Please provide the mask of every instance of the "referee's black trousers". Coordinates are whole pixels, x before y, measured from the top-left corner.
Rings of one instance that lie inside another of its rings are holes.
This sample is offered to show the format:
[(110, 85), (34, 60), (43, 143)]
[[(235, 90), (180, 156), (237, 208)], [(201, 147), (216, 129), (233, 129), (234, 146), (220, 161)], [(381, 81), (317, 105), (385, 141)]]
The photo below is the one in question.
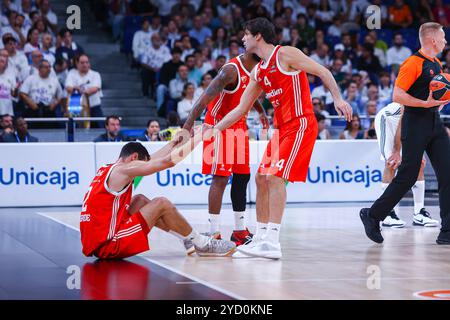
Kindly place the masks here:
[(424, 151), (426, 151), (436, 175), (438, 182), (439, 193), (440, 213), (442, 221), (441, 232), (450, 231), (450, 142), (449, 137), (439, 115), (437, 108), (430, 109), (406, 107), (402, 119), (401, 135), (402, 147), (402, 162), (395, 177), (378, 200), (376, 200), (370, 209), (370, 215), (379, 220), (384, 220), (397, 203), (402, 199), (405, 194), (416, 182), (420, 168)]

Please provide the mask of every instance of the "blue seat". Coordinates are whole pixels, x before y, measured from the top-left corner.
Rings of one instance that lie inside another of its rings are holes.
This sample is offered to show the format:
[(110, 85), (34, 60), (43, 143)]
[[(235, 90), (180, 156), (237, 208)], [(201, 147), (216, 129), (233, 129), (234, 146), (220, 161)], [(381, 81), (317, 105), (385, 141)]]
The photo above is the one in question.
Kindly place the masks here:
[(142, 17), (140, 16), (127, 16), (124, 20), (124, 33), (121, 51), (124, 53), (129, 54), (132, 52), (132, 42), (134, 34), (136, 31), (140, 30), (142, 21)]

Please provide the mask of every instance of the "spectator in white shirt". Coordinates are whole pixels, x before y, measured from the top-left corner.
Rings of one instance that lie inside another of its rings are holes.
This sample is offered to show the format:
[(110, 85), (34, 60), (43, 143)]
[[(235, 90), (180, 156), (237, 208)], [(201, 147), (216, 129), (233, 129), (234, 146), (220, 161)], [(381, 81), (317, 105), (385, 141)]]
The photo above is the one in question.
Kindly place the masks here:
[[(39, 50), (35, 50), (31, 52), (31, 59), (32, 65), (31, 63), (29, 75), (34, 75), (39, 73), (39, 68), (41, 60), (43, 60), (43, 55), (41, 51)], [(55, 71), (54, 71), (52, 67), (50, 71), (50, 76), (52, 77), (56, 77)]]
[[(177, 78), (171, 80), (169, 84), (169, 98), (166, 107), (167, 111), (170, 111), (176, 109), (178, 101), (180, 101), (182, 97), (182, 93), (185, 85), (190, 82), (196, 87), (195, 82), (191, 81), (188, 76), (189, 74), (188, 67), (185, 65), (181, 65), (178, 70)], [(165, 113), (168, 114), (168, 112)]]
[(394, 35), (393, 44), (393, 46), (387, 50), (387, 65), (391, 67), (392, 68), (398, 68), (403, 62), (405, 60), (412, 54), (412, 51), (407, 47), (403, 45), (403, 39), (402, 35), (399, 33)]
[(379, 80), (379, 84), (378, 88), (379, 92), (379, 99), (383, 105), (387, 105), (388, 104), (392, 101), (393, 85), (390, 80), (390, 74), (384, 71), (380, 73)]
[(8, 60), (5, 56), (0, 56), (0, 114), (7, 114), (14, 115), (13, 105), (12, 101), (12, 97), (16, 95), (16, 81), (12, 72), (7, 72), (7, 66)]
[(44, 33), (42, 36), (42, 42), (41, 51), (43, 55), (43, 59), (49, 61), (52, 67), (53, 66), (55, 62), (55, 55), (50, 49), (52, 48), (53, 42), (53, 38), (51, 34), (49, 33)]
[(326, 67), (330, 66), (330, 60), (328, 54), (329, 49), (328, 45), (324, 44), (320, 45), (319, 44), (316, 50), (310, 57), (312, 59), (316, 62)]
[[(16, 11), (10, 11), (7, 16), (8, 18), (8, 25), (1, 28), (1, 32), (2, 36), (8, 33), (12, 34), (12, 35), (16, 40), (22, 46), (25, 44), (26, 40), (26, 34), (23, 34), (22, 26), (18, 26), (17, 23), (17, 17), (18, 15)], [(20, 18), (19, 21), (20, 23)]]
[(40, 50), (39, 39), (39, 32), (37, 28), (31, 28), (28, 33), (27, 38), (27, 42), (24, 47), (24, 52), (26, 56), (29, 56), (33, 51)]
[(181, 121), (183, 125), (193, 107), (194, 103), (194, 98), (195, 86), (191, 83), (186, 83), (183, 88), (183, 92), (182, 93), (183, 99), (177, 103), (177, 111)]
[(37, 74), (31, 75), (25, 80), (20, 89), (20, 96), (27, 106), (26, 113), (27, 117), (37, 117), (52, 118), (56, 117), (56, 108), (60, 103), (63, 96), (63, 92), (60, 84), (57, 78), (49, 75), (52, 68), (49, 62), (45, 60), (41, 60), (39, 64), (39, 71)]
[[(65, 84), (65, 89), (69, 97), (75, 90), (83, 95), (83, 102), (87, 96), (90, 108), (90, 117), (103, 117), (103, 113), (101, 107), (102, 88), (101, 77), (99, 73), (91, 69), (89, 58), (86, 54), (82, 54), (76, 63), (77, 69), (73, 69), (68, 73)], [(103, 127), (103, 122), (93, 123), (93, 127), (97, 127), (99, 128)]]
[(181, 50), (183, 51), (182, 54), (181, 58), (184, 63), (186, 57), (194, 53), (195, 50), (192, 46), (190, 38), (188, 35), (184, 35), (181, 39)]
[(139, 30), (134, 34), (132, 42), (132, 46), (133, 56), (135, 60), (139, 61), (147, 48), (151, 47), (151, 37), (152, 33), (150, 30), (150, 22), (148, 19), (144, 18), (142, 22), (141, 30)]
[(199, 99), (201, 95), (208, 86), (212, 80), (212, 78), (211, 74), (207, 73), (205, 73), (202, 77), (202, 79), (200, 85), (196, 90), (195, 88), (194, 97), (194, 103)]
[(42, 0), (39, 6), (40, 14), (41, 16), (44, 20), (51, 28), (55, 33), (57, 29), (57, 22), (58, 22), (56, 14), (51, 10), (49, 0)]
[[(54, 69), (56, 76), (62, 87), (64, 89), (65, 85), (65, 82), (69, 71), (68, 68), (68, 64), (66, 60), (62, 58), (58, 58), (57, 60), (56, 58), (54, 65)], [(64, 97), (66, 97), (66, 92), (65, 89), (63, 93)]]
[(4, 46), (7, 51), (9, 56), (8, 60), (10, 67), (15, 68), (15, 76), (16, 80), (20, 85), (30, 73), (30, 68), (26, 56), (21, 52), (17, 51), (16, 46), (17, 48), (17, 42), (15, 38), (10, 34), (5, 34), (2, 39)]
[(142, 82), (142, 92), (144, 96), (150, 96), (149, 88), (151, 88), (152, 95), (155, 95), (156, 74), (161, 68), (164, 63), (169, 61), (172, 57), (170, 51), (168, 47), (162, 45), (161, 36), (157, 33), (153, 33), (151, 37), (151, 47), (146, 50), (142, 57), (141, 62), (142, 72), (141, 70)]

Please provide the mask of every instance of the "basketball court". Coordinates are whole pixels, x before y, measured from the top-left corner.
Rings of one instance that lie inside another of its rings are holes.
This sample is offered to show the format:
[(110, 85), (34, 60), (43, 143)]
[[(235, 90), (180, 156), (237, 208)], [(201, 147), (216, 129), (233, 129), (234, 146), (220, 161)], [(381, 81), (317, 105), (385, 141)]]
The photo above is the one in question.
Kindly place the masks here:
[[(149, 237), (151, 250), (135, 257), (124, 260), (104, 261), (83, 257), (80, 244), (78, 207), (0, 208), (0, 299), (199, 299), (261, 299), (265, 300), (294, 299), (421, 299), (433, 297), (437, 299), (449, 299), (450, 277), (448, 270), (450, 263), (450, 247), (435, 244), (439, 228), (412, 227), (411, 201), (405, 199), (397, 215), (408, 223), (404, 229), (383, 229), (384, 245), (373, 244), (365, 235), (357, 212), (367, 203), (336, 203), (288, 204), (282, 227), (281, 240), (283, 260), (271, 260), (260, 258), (235, 259), (231, 258), (201, 258), (195, 255), (186, 257), (182, 244), (174, 237), (158, 229), (152, 230)], [(180, 206), (180, 212), (200, 231), (207, 231), (207, 210), (205, 206)], [(223, 236), (228, 237), (232, 230), (233, 220), (231, 208), (226, 206), (222, 214)], [(429, 198), (426, 203), (432, 217), (439, 217), (437, 201)], [(254, 229), (255, 210), (253, 205), (249, 210), (249, 227)], [(440, 291), (435, 294), (423, 292)]]

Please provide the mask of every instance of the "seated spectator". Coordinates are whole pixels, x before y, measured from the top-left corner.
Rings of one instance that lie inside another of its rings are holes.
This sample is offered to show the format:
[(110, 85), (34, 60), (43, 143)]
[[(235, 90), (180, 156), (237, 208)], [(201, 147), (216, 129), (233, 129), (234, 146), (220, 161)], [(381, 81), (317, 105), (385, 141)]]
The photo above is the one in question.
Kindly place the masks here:
[(325, 118), (325, 123), (327, 126), (331, 126), (331, 119), (329, 119), (327, 118), (331, 115), (330, 114), (326, 109), (325, 111), (326, 108), (322, 99), (320, 98), (314, 97), (316, 98), (312, 98), (312, 101), (313, 109), (315, 113), (323, 115)]
[(364, 44), (367, 44), (365, 43), (372, 45), (374, 49), (374, 54), (378, 59), (382, 67), (385, 68), (387, 64), (386, 59), (386, 53), (383, 49), (376, 47), (375, 42), (376, 44), (376, 38), (372, 35), (377, 33), (370, 33), (366, 35), (364, 39)]
[(190, 37), (187, 35), (185, 35), (181, 37), (181, 47), (182, 53), (181, 60), (184, 61), (185, 61), (186, 57), (194, 53), (195, 50), (192, 45)]
[(44, 18), (40, 17), (33, 23), (32, 28), (33, 28), (37, 29), (40, 35), (40, 36), (44, 33), (49, 33), (53, 35), (54, 34), (51, 27), (48, 24)]
[(68, 64), (66, 60), (62, 58), (57, 58), (54, 64), (54, 70), (57, 78), (60, 84), (63, 89), (65, 88), (65, 84), (67, 76), (69, 71), (68, 68)]
[(159, 136), (160, 130), (160, 125), (157, 119), (150, 119), (147, 123), (146, 129), (144, 132), (143, 136), (137, 138), (137, 141), (143, 141), (141, 142), (150, 141), (162, 141), (161, 137)]
[(361, 103), (361, 98), (360, 94), (358, 90), (357, 83), (352, 81), (348, 84), (347, 88), (343, 93), (343, 97), (351, 106), (353, 110), (353, 113), (357, 113), (360, 109)]
[(202, 72), (196, 66), (196, 62), (195, 57), (194, 55), (190, 55), (186, 57), (185, 64), (189, 71), (188, 78), (189, 76), (190, 81), (195, 82), (195, 87), (196, 87), (200, 84), (202, 76)]
[(363, 44), (361, 55), (358, 60), (357, 67), (360, 70), (364, 70), (368, 72), (370, 77), (372, 81), (376, 81), (377, 76), (383, 69), (380, 63), (378, 58), (374, 54), (374, 48), (372, 44)]
[(201, 95), (208, 86), (212, 80), (213, 79), (211, 75), (209, 73), (205, 73), (202, 77), (202, 79), (199, 87), (196, 88), (194, 94), (194, 103), (199, 99)]
[(25, 55), (29, 56), (33, 51), (38, 51), (40, 50), (39, 39), (39, 31), (35, 28), (31, 28), (28, 33), (27, 37), (27, 41), (24, 47), (24, 51)]
[[(83, 104), (86, 97), (88, 100), (88, 104), (90, 108), (90, 117), (103, 117), (103, 113), (101, 108), (102, 86), (101, 77), (99, 73), (91, 69), (88, 55), (82, 54), (76, 63), (76, 69), (70, 70), (67, 76), (64, 87), (69, 97), (74, 91), (76, 91), (83, 95)], [(92, 127), (101, 127), (101, 122), (94, 123)]]
[[(47, 118), (56, 118), (56, 108), (60, 104), (63, 97), (63, 92), (60, 84), (57, 78), (50, 76), (51, 64), (45, 60), (40, 61), (38, 74), (31, 75), (25, 80), (20, 89), (20, 98), (24, 101), (27, 108), (26, 113), (26, 117)], [(39, 127), (55, 127), (52, 122), (50, 125), (38, 126)]]
[(351, 122), (347, 122), (346, 126), (343, 132), (339, 135), (339, 139), (348, 139), (346, 140), (355, 139), (363, 139), (364, 137), (364, 131), (361, 125), (360, 117), (356, 114), (354, 114)]
[(196, 87), (195, 82), (192, 82), (188, 75), (189, 75), (187, 66), (181, 65), (178, 70), (178, 73), (175, 79), (172, 79), (169, 84), (169, 98), (167, 102), (167, 111), (162, 108), (157, 114), (161, 116), (165, 114), (176, 109), (177, 104), (182, 98), (182, 94), (185, 84), (190, 82)]
[(393, 86), (390, 79), (390, 74), (384, 71), (380, 73), (379, 78), (380, 80), (378, 88), (379, 95), (379, 99), (382, 104), (385, 105), (389, 104), (392, 100)]
[(301, 50), (308, 45), (307, 44), (307, 43), (301, 39), (297, 29), (294, 27), (293, 26), (290, 30), (289, 37), (290, 35), (290, 40), (284, 43), (284, 45), (287, 45), (295, 47)]
[(331, 93), (328, 89), (327, 87), (322, 84), (322, 85), (316, 87), (311, 93), (311, 98), (319, 98), (326, 102), (324, 103), (327, 105), (329, 105), (333, 103), (333, 99)]
[(153, 33), (151, 37), (151, 46), (144, 52), (140, 62), (141, 62), (142, 92), (143, 96), (150, 97), (150, 93), (149, 89), (150, 87), (153, 97), (156, 94), (155, 89), (156, 79), (156, 75), (160, 70), (163, 64), (171, 60), (171, 55), (168, 47), (162, 45), (161, 39), (159, 33)]
[(225, 65), (226, 61), (226, 57), (224, 56), (218, 56), (216, 59), (214, 64), (214, 68), (208, 71), (208, 72), (212, 77), (213, 78), (217, 76), (219, 70)]
[[(39, 73), (39, 69), (40, 63), (43, 59), (43, 55), (41, 51), (39, 50), (35, 50), (31, 52), (31, 62), (29, 75), (35, 75)], [(50, 71), (50, 76), (56, 76), (55, 72), (52, 67)]]
[(358, 109), (358, 114), (365, 114), (365, 110), (364, 106), (369, 102), (367, 101), (375, 101), (376, 103), (377, 111), (378, 111), (385, 106), (379, 98), (379, 91), (378, 86), (374, 83), (369, 83), (367, 86), (367, 92), (361, 99), (361, 103), (359, 111)]
[(180, 118), (181, 124), (182, 125), (183, 125), (193, 107), (194, 103), (194, 96), (195, 88), (193, 84), (192, 83), (188, 83), (184, 85), (182, 96), (183, 98), (182, 100), (178, 102), (177, 107), (177, 111)]
[(351, 62), (353, 66), (356, 66), (358, 57), (353, 43), (350, 34), (346, 33), (343, 33), (342, 36), (342, 43), (345, 49), (344, 53), (347, 58), (350, 59)]
[(28, 126), (26, 120), (22, 117), (17, 117), (13, 120), (15, 131), (15, 132), (8, 134), (3, 136), (3, 142), (12, 143), (25, 143), (38, 142), (38, 138), (31, 136), (29, 132), (28, 131)]
[(62, 40), (61, 46), (56, 49), (56, 57), (61, 57), (65, 59), (69, 64), (69, 68), (76, 67), (75, 63), (74, 58), (83, 54), (84, 52), (83, 48), (78, 44), (73, 41), (72, 32), (68, 29), (65, 28), (60, 31), (59, 34)]
[(176, 41), (181, 39), (181, 35), (179, 32), (177, 25), (174, 20), (170, 20), (168, 23), (167, 28), (168, 26), (168, 33), (167, 38), (169, 46), (169, 48), (174, 48), (175, 43)]
[(50, 49), (52, 48), (53, 44), (53, 38), (51, 34), (49, 33), (44, 33), (42, 36), (42, 42), (41, 51), (43, 55), (43, 59), (47, 60), (50, 64), (52, 67), (55, 63), (55, 55)]
[(140, 61), (142, 56), (145, 52), (145, 50), (151, 46), (151, 37), (152, 33), (150, 30), (150, 22), (147, 18), (143, 18), (141, 26), (141, 30), (136, 31), (134, 34), (132, 42), (132, 47), (133, 57), (136, 61)]
[(341, 71), (345, 73), (351, 73), (352, 71), (352, 65), (351, 61), (347, 57), (345, 53), (345, 48), (343, 44), (339, 43), (334, 46), (334, 56), (330, 63), (333, 64), (335, 58), (336, 59), (340, 59), (343, 63)]
[(412, 13), (411, 12), (410, 7), (406, 4), (405, 4), (403, 0), (395, 0), (394, 4), (389, 7), (389, 21), (392, 26), (399, 29), (400, 28), (406, 28), (410, 27), (413, 21)]
[(393, 46), (388, 49), (387, 52), (387, 65), (393, 69), (395, 69), (394, 68), (398, 70), (401, 64), (412, 54), (411, 49), (403, 45), (403, 37), (401, 33), (398, 33), (394, 35), (393, 42)]
[(124, 135), (120, 132), (121, 128), (120, 119), (119, 117), (115, 115), (111, 115), (106, 118), (105, 123), (105, 128), (106, 132), (103, 134), (94, 139), (94, 142), (114, 142), (129, 141), (130, 139), (125, 135)]
[(18, 15), (16, 11), (10, 11), (7, 13), (8, 25), (5, 26), (1, 28), (1, 35), (3, 36), (8, 33), (12, 35), (15, 39), (21, 48), (26, 42), (26, 34), (23, 34), (23, 29), (22, 31), (21, 26), (18, 25), (17, 17)]
[(338, 38), (341, 38), (342, 32), (341, 28), (342, 22), (341, 18), (339, 15), (335, 15), (332, 20), (332, 24), (328, 27), (327, 31), (327, 35)]
[(16, 89), (17, 87), (15, 76), (13, 73), (7, 71), (8, 60), (5, 56), (0, 56), (0, 114), (5, 114), (14, 115), (13, 105), (12, 100), (13, 96), (17, 95)]
[(346, 82), (345, 76), (346, 78), (346, 73), (342, 71), (343, 65), (343, 61), (340, 59), (334, 59), (332, 64), (330, 70), (336, 82), (339, 86), (341, 90), (343, 90), (345, 86), (345, 80)]
[(50, 26), (54, 33), (57, 29), (57, 24), (58, 22), (56, 14), (51, 10), (50, 5), (50, 1), (48, 0), (42, 0), (39, 5), (39, 9), (40, 15), (44, 20), (45, 23)]
[(221, 26), (215, 30), (212, 39), (214, 43), (213, 48), (212, 56), (215, 60), (218, 56), (223, 55), (224, 55), (228, 44), (228, 33), (226, 29)]
[(244, 51), (242, 47), (240, 47), (239, 42), (236, 40), (231, 40), (230, 39), (228, 48), (225, 49), (225, 54), (226, 60), (229, 60), (243, 53)]
[(366, 102), (364, 114), (365, 116), (366, 117), (361, 120), (361, 124), (363, 128), (367, 130), (374, 127), (373, 122), (374, 124), (374, 117), (376, 116), (377, 112), (377, 106), (378, 102), (375, 100), (370, 100)]
[(19, 83), (23, 82), (30, 73), (30, 68), (28, 64), (28, 61), (25, 55), (21, 52), (17, 50), (17, 43), (16, 39), (9, 34), (5, 34), (2, 38), (3, 43), (6, 50), (9, 56), (8, 61), (10, 62), (10, 66), (15, 70), (15, 77)]
[(172, 7), (171, 11), (171, 15), (173, 16), (179, 14), (177, 15), (181, 15), (185, 14), (189, 17), (193, 17), (195, 15), (196, 11), (195, 6), (191, 4), (189, 0), (180, 0), (177, 4)]
[(300, 38), (308, 44), (310, 44), (314, 39), (314, 28), (309, 25), (305, 14), (301, 13), (300, 12), (297, 16), (297, 22), (295, 26), (299, 32)]
[[(197, 70), (199, 70), (201, 75), (203, 75), (212, 69), (212, 65), (208, 58), (204, 56), (201, 50), (196, 50), (194, 54), (195, 62), (195, 66)], [(200, 83), (201, 82), (197, 83), (200, 84)]]
[(12, 115), (6, 114), (2, 114), (4, 115), (0, 115), (0, 142), (3, 142), (3, 136), (10, 134), (14, 132), (13, 119)]
[(153, 4), (158, 8), (158, 14), (163, 17), (168, 17), (170, 16), (172, 7), (177, 4), (178, 1), (176, 0), (152, 0)]
[(157, 110), (159, 111), (163, 105), (166, 98), (166, 94), (167, 94), (170, 81), (176, 77), (178, 69), (183, 64), (181, 60), (181, 56), (182, 52), (180, 48), (174, 47), (171, 52), (172, 58), (171, 60), (163, 64), (159, 74), (159, 84), (156, 91), (156, 102)]
[(326, 117), (319, 113), (315, 113), (315, 115), (318, 125), (318, 134), (317, 139), (323, 140), (327, 140), (331, 138), (331, 137), (330, 133), (326, 127)]
[(200, 15), (198, 15), (194, 17), (193, 22), (193, 27), (189, 32), (189, 36), (192, 38), (196, 39), (199, 44), (200, 44), (204, 43), (205, 39), (212, 36), (212, 32), (211, 29), (205, 26), (204, 25), (203, 17)]

